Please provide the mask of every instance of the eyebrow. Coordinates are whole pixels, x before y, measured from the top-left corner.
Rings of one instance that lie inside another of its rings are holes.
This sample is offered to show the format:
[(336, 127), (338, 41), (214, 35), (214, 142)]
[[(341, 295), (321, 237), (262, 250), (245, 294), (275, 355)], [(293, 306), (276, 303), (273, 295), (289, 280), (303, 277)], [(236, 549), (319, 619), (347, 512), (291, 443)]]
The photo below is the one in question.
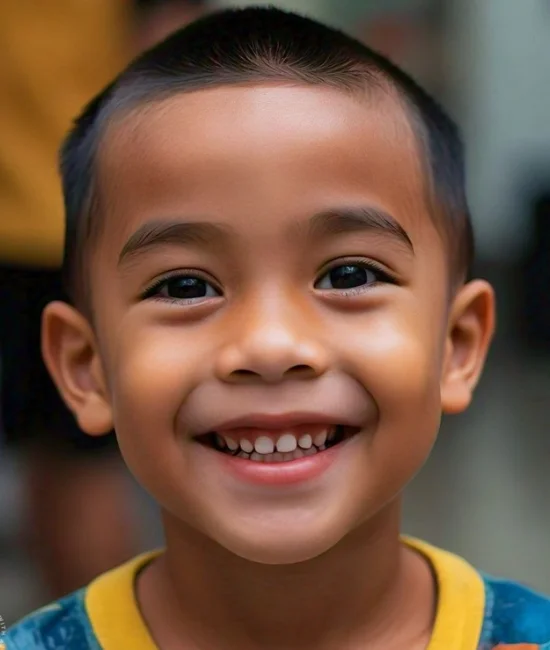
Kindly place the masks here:
[[(189, 245), (210, 246), (222, 243), (227, 238), (235, 235), (234, 229), (224, 224), (208, 222), (152, 221), (142, 225), (128, 239), (119, 255), (118, 266), (154, 247), (165, 245)], [(321, 212), (312, 217), (306, 225), (311, 237), (322, 238), (345, 233), (363, 231), (372, 231), (395, 239), (404, 244), (414, 253), (414, 248), (411, 240), (401, 225), (386, 211), (369, 206), (333, 209)], [(302, 230), (303, 224), (297, 224), (298, 229)]]
[(414, 255), (414, 246), (408, 234), (393, 216), (384, 210), (370, 206), (359, 206), (357, 207), (348, 207), (325, 211), (314, 215), (310, 220), (308, 226), (311, 236), (321, 238), (346, 233), (362, 231), (371, 231), (394, 239), (405, 245)]
[(220, 243), (233, 233), (232, 229), (226, 225), (208, 222), (157, 221), (152, 221), (144, 224), (130, 236), (119, 255), (118, 266), (153, 247), (172, 244), (179, 245), (201, 245), (206, 246)]

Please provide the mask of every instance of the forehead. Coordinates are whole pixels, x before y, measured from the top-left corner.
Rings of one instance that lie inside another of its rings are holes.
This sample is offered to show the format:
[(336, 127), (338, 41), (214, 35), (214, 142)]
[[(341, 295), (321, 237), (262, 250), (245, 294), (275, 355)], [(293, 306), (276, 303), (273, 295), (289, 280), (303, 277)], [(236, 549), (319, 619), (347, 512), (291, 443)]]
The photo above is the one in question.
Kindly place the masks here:
[(395, 97), (381, 89), (359, 99), (330, 88), (276, 85), (231, 86), (180, 94), (151, 104), (113, 121), (107, 129), (98, 157), (98, 185), (107, 218), (107, 230), (124, 238), (145, 220), (191, 215), (221, 221), (228, 219), (250, 231), (256, 228), (274, 230), (301, 215), (313, 214), (336, 205), (370, 203), (390, 213), (409, 231), (434, 230), (426, 208), (425, 182), (417, 141), (405, 112)]

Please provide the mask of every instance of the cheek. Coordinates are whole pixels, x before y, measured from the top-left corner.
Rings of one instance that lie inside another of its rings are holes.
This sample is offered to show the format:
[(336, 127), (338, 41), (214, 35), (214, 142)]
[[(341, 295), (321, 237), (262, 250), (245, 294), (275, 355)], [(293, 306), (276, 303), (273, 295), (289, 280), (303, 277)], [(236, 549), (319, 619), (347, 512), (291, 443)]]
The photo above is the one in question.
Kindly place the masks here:
[[(182, 446), (186, 444), (185, 432), (178, 429), (177, 419), (183, 402), (200, 380), (205, 363), (203, 346), (182, 327), (154, 326), (129, 320), (120, 322), (116, 336), (111, 342), (112, 353), (109, 360), (111, 382), (110, 386), (114, 423), (121, 452), (128, 467), (141, 485), (153, 495), (165, 507), (169, 509), (174, 489), (174, 477), (185, 475), (193, 469), (186, 462), (186, 454), (181, 454)], [(192, 499), (184, 505), (188, 511), (194, 507)], [(180, 494), (178, 498), (186, 501), (186, 494)]]
[(348, 357), (348, 369), (372, 396), (377, 408), (377, 421), (373, 424), (372, 433), (365, 438), (363, 462), (358, 466), (353, 482), (357, 502), (363, 509), (352, 515), (361, 518), (364, 514), (389, 502), (409, 483), (428, 458), (439, 429), (441, 414), (440, 387), (441, 333), (434, 335), (433, 327), (410, 314), (405, 318), (381, 313), (380, 318), (369, 318), (368, 326), (348, 331), (346, 349), (354, 351), (353, 357)]
[(393, 314), (383, 313), (369, 318), (367, 326), (354, 328), (346, 337), (346, 346), (355, 352), (349, 362), (354, 366), (350, 370), (371, 394), (378, 407), (381, 427), (401, 428), (405, 425), (409, 428), (417, 424), (429, 430), (436, 429), (440, 416), (440, 381), (443, 344), (441, 314), (431, 313), (431, 319), (424, 314), (406, 311)]
[(158, 436), (174, 436), (176, 431), (175, 422), (183, 401), (200, 380), (200, 374), (204, 366), (204, 351), (193, 336), (187, 336), (184, 328), (176, 326), (153, 326), (136, 323), (128, 327), (121, 327), (115, 347), (116, 355), (111, 366), (113, 411), (115, 424), (120, 435), (130, 428), (134, 431), (157, 431)]

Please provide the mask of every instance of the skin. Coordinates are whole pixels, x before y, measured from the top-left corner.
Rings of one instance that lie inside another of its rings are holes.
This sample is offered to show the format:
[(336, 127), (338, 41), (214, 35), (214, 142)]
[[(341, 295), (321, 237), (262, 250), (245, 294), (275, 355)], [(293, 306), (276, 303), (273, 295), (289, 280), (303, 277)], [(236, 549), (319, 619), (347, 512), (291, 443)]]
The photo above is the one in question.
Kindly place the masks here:
[[(405, 114), (390, 93), (357, 100), (330, 88), (266, 85), (203, 90), (171, 98), (111, 125), (99, 156), (99, 177), (105, 225), (90, 259), (94, 325), (66, 304), (52, 303), (45, 312), (43, 343), (47, 364), (84, 431), (99, 435), (115, 426), (125, 462), (163, 508), (167, 552), (144, 571), (136, 587), (140, 608), (160, 648), (423, 648), (427, 644), (434, 615), (435, 587), (427, 562), (399, 544), (400, 493), (427, 459), (437, 434), (442, 411), (456, 413), (468, 407), (493, 331), (493, 292), (484, 281), (474, 281), (453, 292), (446, 247), (427, 210), (419, 153)], [(216, 417), (320, 409), (336, 401), (362, 428), (326, 473), (305, 487), (261, 489), (244, 485), (220, 469), (218, 452), (207, 450), (192, 438)], [(188, 241), (177, 237), (130, 252), (137, 232), (150, 222), (212, 222), (224, 226), (224, 234)], [(389, 214), (403, 233), (339, 221), (339, 228), (310, 228), (312, 216), (358, 208)], [(210, 297), (185, 301), (174, 299), (174, 283), (161, 287), (159, 295), (143, 299), (141, 295), (164, 274), (186, 272), (212, 282)], [(327, 271), (343, 264), (376, 264), (384, 273), (365, 273), (366, 284), (346, 291), (332, 289)]]

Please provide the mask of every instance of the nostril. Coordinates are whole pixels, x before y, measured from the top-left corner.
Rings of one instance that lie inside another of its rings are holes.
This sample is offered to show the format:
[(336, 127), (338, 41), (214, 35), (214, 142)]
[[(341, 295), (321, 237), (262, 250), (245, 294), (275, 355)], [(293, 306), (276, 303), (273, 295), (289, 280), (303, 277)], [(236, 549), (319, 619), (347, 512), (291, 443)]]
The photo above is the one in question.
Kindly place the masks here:
[(303, 364), (299, 364), (291, 367), (287, 372), (289, 374), (299, 374), (310, 373), (314, 370), (309, 365)]
[(246, 369), (237, 369), (231, 373), (233, 376), (245, 378), (256, 377), (260, 374), (259, 373)]
[(280, 380), (284, 377), (309, 375), (315, 372), (312, 367), (306, 364), (297, 364), (281, 372), (276, 372), (272, 373), (264, 372), (260, 372), (244, 368), (234, 370), (231, 374), (234, 380), (253, 381), (257, 380), (260, 378), (267, 379), (272, 379), (276, 376)]

